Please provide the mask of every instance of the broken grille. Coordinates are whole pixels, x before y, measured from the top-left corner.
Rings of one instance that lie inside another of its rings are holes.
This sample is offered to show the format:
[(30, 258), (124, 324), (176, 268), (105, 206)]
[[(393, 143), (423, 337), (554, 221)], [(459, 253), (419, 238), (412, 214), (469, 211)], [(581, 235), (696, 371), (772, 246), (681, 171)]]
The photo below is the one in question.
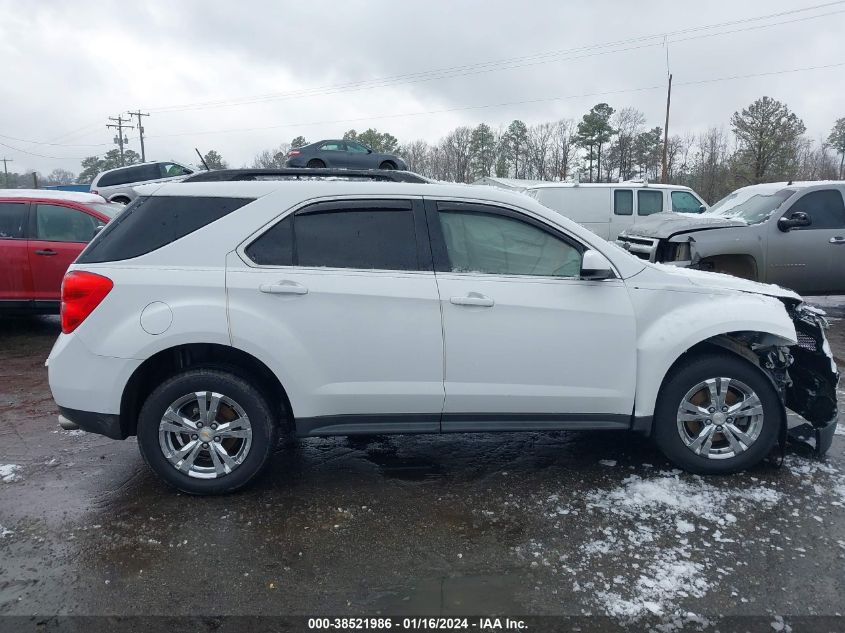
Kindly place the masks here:
[(810, 336), (799, 331), (797, 334), (798, 345), (802, 348), (811, 351), (817, 351), (817, 344), (815, 339)]

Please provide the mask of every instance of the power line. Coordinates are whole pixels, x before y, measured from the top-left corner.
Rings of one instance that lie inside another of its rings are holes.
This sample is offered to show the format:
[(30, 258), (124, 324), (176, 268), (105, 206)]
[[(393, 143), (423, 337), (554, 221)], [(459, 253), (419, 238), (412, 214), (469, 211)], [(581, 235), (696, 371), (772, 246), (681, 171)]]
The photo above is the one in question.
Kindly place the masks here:
[[(665, 84), (661, 84), (609, 91), (604, 91), (497, 103), (460, 106), (435, 110), (367, 116), (362, 117), (294, 123), (259, 127), (187, 132), (150, 136), (150, 138), (163, 138), (189, 136), (198, 136), (231, 133), (261, 131), (297, 127), (302, 127), (364, 121), (420, 116), (478, 109), (505, 107), (601, 96), (665, 89)], [(675, 87), (687, 86), (758, 77), (827, 69), (845, 66), (845, 61), (840, 63), (729, 76), (673, 83)]]
[(25, 143), (37, 145), (41, 145), (61, 147), (98, 147), (110, 145), (113, 143), (76, 144), (70, 143), (61, 143), (38, 141), (34, 141), (11, 136), (0, 134), (0, 138), (2, 138)]
[(5, 147), (14, 151), (29, 155), (43, 158), (47, 158), (57, 160), (82, 160), (87, 157), (61, 157), (41, 154), (33, 152), (20, 148), (12, 146), (2, 142), (0, 142), (0, 146)]
[[(759, 21), (842, 4), (845, 0), (838, 1), (716, 24), (694, 27), (600, 44), (588, 45), (571, 49), (553, 51), (518, 57), (402, 74), (347, 83), (286, 92), (238, 98), (150, 108), (154, 112), (173, 112), (245, 105), (270, 101), (319, 96), (405, 84), (478, 74), (500, 70), (509, 70), (558, 61), (569, 61), (599, 55), (623, 52), (661, 45), (670, 37)], [(672, 43), (688, 41), (754, 30), (820, 18), (845, 12), (844, 9), (831, 12), (727, 31), (708, 33), (672, 40)], [(638, 43), (647, 42), (638, 46), (609, 50), (597, 50)], [(571, 55), (586, 52), (582, 55)]]
[[(837, 0), (806, 7), (708, 25), (704, 25), (607, 43), (588, 45), (571, 49), (553, 51), (531, 55), (397, 75), (336, 85), (236, 99), (200, 102), (178, 106), (167, 106), (151, 109), (162, 113), (222, 107), (233, 107), (269, 101), (329, 95), (344, 92), (389, 87), (403, 83), (414, 83), (491, 72), (498, 70), (510, 70), (557, 61), (571, 61), (593, 56), (625, 52), (665, 44), (668, 53), (669, 37), (739, 25), (845, 4), (845, 0)], [(703, 38), (761, 29), (843, 13), (844, 9), (836, 11), (751, 27), (698, 35), (674, 40), (670, 43), (690, 41)], [(54, 142), (61, 138), (69, 139), (98, 126), (94, 124), (85, 126), (59, 136), (49, 142), (28, 140), (4, 135), (0, 137), (26, 143), (62, 147), (105, 147), (112, 143), (80, 144)], [(638, 42), (650, 42), (637, 46), (607, 50), (595, 50)], [(582, 51), (595, 51), (582, 55), (563, 57)], [(11, 148), (37, 157), (42, 155), (15, 148)], [(139, 111), (130, 114), (138, 116), (138, 127), (142, 128)], [(143, 132), (139, 130), (143, 155)], [(140, 113), (145, 117), (150, 113)]]

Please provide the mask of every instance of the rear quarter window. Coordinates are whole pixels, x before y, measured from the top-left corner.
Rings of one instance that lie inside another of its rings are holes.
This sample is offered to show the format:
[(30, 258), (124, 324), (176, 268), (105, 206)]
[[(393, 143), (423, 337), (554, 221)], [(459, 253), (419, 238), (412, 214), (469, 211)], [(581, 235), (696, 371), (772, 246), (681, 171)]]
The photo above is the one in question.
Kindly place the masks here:
[(138, 198), (104, 228), (77, 259), (77, 263), (96, 263), (126, 260), (146, 254), (173, 242), (223, 217), (254, 200), (250, 198), (195, 197), (175, 196), (148, 196)]

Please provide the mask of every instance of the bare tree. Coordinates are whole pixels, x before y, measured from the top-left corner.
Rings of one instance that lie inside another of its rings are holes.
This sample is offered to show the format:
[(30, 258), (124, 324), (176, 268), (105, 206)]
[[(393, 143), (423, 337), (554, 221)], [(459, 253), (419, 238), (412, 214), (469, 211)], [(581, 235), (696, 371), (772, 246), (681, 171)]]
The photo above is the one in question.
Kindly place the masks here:
[(551, 178), (563, 181), (567, 179), (572, 171), (572, 165), (578, 153), (578, 146), (575, 139), (578, 127), (572, 119), (562, 119), (555, 124), (551, 153), (551, 165), (550, 174)]
[(550, 180), (551, 162), (551, 156), (554, 142), (555, 128), (554, 123), (542, 123), (528, 128), (527, 145), (527, 155), (529, 166), (526, 176), (543, 180)]
[(616, 112), (611, 119), (611, 125), (617, 132), (616, 138), (609, 151), (615, 157), (615, 161), (607, 160), (606, 162), (613, 164), (617, 171), (619, 178), (626, 180), (634, 176), (633, 144), (636, 138), (642, 131), (646, 122), (646, 117), (642, 112), (633, 107), (625, 107)]
[(431, 175), (431, 149), (429, 145), (426, 141), (419, 139), (407, 144), (403, 146), (402, 151), (404, 157), (408, 165), (408, 170), (425, 175)]
[(250, 167), (255, 168), (279, 168), (283, 167), (286, 159), (287, 153), (290, 149), (290, 143), (283, 142), (275, 149), (263, 150), (255, 156)]
[(471, 162), (472, 128), (465, 126), (457, 128), (448, 134), (442, 141), (443, 157), (446, 163), (447, 180), (453, 180), (457, 182), (469, 182), (471, 178)]

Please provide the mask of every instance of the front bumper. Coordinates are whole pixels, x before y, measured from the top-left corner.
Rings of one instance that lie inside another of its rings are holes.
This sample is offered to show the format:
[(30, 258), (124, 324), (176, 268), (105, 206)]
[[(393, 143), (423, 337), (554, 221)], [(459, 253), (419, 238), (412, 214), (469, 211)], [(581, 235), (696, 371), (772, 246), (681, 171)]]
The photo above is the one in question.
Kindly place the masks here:
[(800, 304), (788, 310), (796, 329), (798, 343), (789, 348), (793, 361), (788, 370), (788, 381), (785, 392), (785, 403), (788, 408), (803, 417), (808, 423), (790, 430), (790, 438), (804, 440), (815, 438), (815, 451), (820, 457), (830, 448), (837, 424), (838, 416), (837, 388), (840, 375), (825, 334), (828, 324), (822, 313), (804, 304)]

